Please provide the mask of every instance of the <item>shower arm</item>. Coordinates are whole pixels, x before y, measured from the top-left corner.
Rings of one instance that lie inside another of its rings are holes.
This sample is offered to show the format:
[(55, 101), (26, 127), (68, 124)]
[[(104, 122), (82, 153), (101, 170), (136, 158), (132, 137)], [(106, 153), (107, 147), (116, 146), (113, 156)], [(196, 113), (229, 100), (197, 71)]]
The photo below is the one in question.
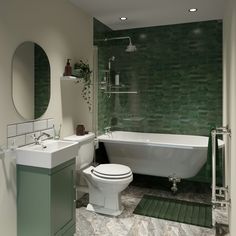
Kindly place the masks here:
[(106, 42), (107, 41), (118, 40), (129, 39), (129, 44), (132, 44), (131, 39), (132, 38), (128, 36), (124, 36), (122, 37), (115, 37), (102, 39), (94, 40), (97, 41), (101, 41)]

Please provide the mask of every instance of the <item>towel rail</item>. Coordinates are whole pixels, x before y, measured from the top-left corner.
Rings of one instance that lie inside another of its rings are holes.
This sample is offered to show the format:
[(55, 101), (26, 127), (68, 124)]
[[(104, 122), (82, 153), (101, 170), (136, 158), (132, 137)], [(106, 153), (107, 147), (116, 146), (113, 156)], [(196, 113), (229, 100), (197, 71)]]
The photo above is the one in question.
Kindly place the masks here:
[[(230, 145), (229, 139), (231, 135), (231, 133), (230, 129), (226, 126), (227, 127), (221, 127), (214, 129), (211, 131), (212, 143), (212, 202), (213, 208), (217, 207), (226, 208), (227, 212), (230, 204), (229, 192), (228, 185), (228, 179), (227, 175), (228, 173), (228, 149), (227, 151), (229, 143)], [(217, 186), (216, 179), (216, 141), (217, 135), (222, 135), (224, 139), (225, 143), (224, 153), (223, 157), (224, 169), (224, 175), (223, 186), (221, 187)], [(214, 227), (216, 223), (215, 218), (213, 215), (213, 225)]]

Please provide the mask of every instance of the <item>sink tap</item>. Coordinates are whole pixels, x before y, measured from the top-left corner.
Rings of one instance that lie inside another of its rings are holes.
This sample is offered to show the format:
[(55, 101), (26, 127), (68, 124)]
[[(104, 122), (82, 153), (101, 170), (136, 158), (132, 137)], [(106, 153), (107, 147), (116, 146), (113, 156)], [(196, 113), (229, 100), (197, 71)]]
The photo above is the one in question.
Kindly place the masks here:
[(37, 138), (35, 134), (33, 136), (34, 140), (36, 145), (40, 145), (41, 143), (41, 138), (44, 136), (48, 137), (46, 138), (51, 138), (51, 137), (48, 133), (42, 132), (41, 135), (40, 134)]

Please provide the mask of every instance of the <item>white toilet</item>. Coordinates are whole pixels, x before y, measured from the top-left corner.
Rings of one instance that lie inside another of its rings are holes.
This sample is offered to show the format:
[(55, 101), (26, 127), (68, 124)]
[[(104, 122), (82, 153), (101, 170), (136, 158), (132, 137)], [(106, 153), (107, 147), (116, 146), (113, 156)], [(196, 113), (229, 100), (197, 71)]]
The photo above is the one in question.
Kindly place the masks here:
[(81, 188), (81, 182), (83, 182), (83, 176), (88, 184), (89, 199), (89, 203), (87, 206), (87, 210), (108, 215), (117, 216), (121, 214), (123, 209), (121, 202), (121, 192), (128, 187), (129, 183), (133, 181), (133, 175), (131, 170), (128, 166), (117, 164), (101, 164), (96, 167), (91, 166), (93, 160), (94, 150), (94, 140), (95, 136), (93, 133), (89, 133), (89, 134), (81, 136), (73, 135), (65, 138), (65, 140), (75, 141), (80, 143), (78, 154), (76, 159), (77, 181), (77, 187), (78, 191), (82, 191), (87, 189), (83, 185)]
[(132, 182), (133, 178), (132, 172), (128, 166), (117, 164), (102, 164), (94, 168), (91, 166), (85, 169), (83, 172), (84, 173), (89, 186), (89, 203), (87, 207), (88, 210), (93, 211), (104, 214), (116, 216), (121, 215), (123, 208), (121, 204), (121, 192), (128, 187), (129, 183)]

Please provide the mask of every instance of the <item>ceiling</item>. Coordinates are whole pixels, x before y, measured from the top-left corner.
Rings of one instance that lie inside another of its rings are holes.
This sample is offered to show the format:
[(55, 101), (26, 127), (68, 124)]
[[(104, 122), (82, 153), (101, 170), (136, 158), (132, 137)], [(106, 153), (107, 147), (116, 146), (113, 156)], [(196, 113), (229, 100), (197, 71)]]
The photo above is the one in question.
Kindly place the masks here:
[[(220, 19), (224, 18), (223, 17), (224, 0), (68, 0), (77, 6), (114, 30), (144, 27), (153, 26), (173, 24), (201, 21)], [(198, 12), (191, 13), (187, 10), (191, 8), (197, 8)], [(118, 18), (123, 16), (128, 17), (127, 21), (123, 22)]]

